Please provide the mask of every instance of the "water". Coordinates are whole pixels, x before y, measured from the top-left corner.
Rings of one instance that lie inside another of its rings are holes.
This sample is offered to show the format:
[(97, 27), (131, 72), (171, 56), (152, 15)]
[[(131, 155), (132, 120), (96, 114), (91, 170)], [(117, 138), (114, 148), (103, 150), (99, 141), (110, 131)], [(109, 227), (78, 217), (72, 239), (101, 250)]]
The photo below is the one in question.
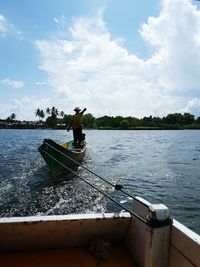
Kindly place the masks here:
[[(85, 131), (88, 145), (87, 153), (83, 165), (114, 183), (119, 183), (134, 196), (140, 196), (153, 203), (165, 203), (170, 209), (173, 217), (200, 234), (200, 131), (118, 131), (92, 131)], [(71, 134), (63, 130), (0, 130), (0, 217), (36, 215), (44, 215), (77, 213), (111, 211), (116, 212), (121, 209), (73, 175), (64, 175), (57, 180), (51, 180), (47, 168), (37, 149), (42, 142), (44, 138), (50, 138), (62, 143), (71, 139)], [(131, 207), (131, 200), (87, 172), (80, 168), (76, 172), (82, 177), (128, 207)]]

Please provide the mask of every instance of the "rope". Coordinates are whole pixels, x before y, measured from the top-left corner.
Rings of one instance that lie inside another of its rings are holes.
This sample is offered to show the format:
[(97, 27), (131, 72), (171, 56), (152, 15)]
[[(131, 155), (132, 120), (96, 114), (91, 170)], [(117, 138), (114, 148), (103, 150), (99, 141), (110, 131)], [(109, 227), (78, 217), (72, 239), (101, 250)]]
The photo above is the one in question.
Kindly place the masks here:
[(135, 197), (131, 195), (131, 194), (127, 192), (122, 189), (123, 187), (122, 185), (118, 184), (115, 185), (109, 181), (99, 175), (95, 173), (91, 170), (84, 166), (82, 164), (75, 160), (70, 157), (62, 152), (51, 145), (45, 142), (43, 143), (47, 144), (50, 147), (58, 152), (72, 161), (83, 168), (84, 169), (86, 170), (97, 177), (110, 185), (115, 188), (115, 190), (121, 191), (124, 194), (129, 197), (133, 198)]
[[(134, 212), (117, 201), (111, 197), (106, 193), (101, 190), (92, 184), (90, 183), (86, 180), (71, 169), (48, 153), (45, 150), (39, 149), (43, 152), (61, 165), (66, 169), (73, 173), (75, 175), (87, 184), (105, 196), (113, 202), (128, 212), (132, 215), (139, 219), (141, 221), (145, 223), (148, 223), (148, 221), (147, 221)], [(61, 153), (65, 155), (65, 154), (61, 152)]]

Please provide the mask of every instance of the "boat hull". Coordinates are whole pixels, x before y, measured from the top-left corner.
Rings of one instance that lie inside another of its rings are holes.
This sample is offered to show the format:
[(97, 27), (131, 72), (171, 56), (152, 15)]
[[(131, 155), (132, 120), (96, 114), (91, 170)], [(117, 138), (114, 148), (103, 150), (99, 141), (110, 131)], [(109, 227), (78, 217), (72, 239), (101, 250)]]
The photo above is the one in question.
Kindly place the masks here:
[(86, 145), (79, 149), (73, 147), (72, 141), (69, 142), (64, 144), (58, 144), (52, 140), (50, 139), (44, 139), (43, 143), (38, 149), (49, 169), (51, 177), (55, 178), (59, 176), (65, 171), (69, 171), (79, 166), (79, 164), (83, 159), (85, 155), (86, 149)]
[[(139, 197), (135, 197), (133, 201), (133, 209), (136, 215), (131, 215), (127, 213), (114, 214), (110, 213), (98, 214), (80, 214), (52, 216), (19, 217), (9, 218), (0, 218), (0, 260), (1, 266), (14, 266), (18, 267), (33, 266), (37, 267), (44, 266), (89, 266), (120, 266), (145, 267), (149, 266), (154, 267), (176, 267), (180, 266), (189, 267), (195, 267), (200, 266), (200, 236), (190, 230), (181, 224), (174, 220), (165, 224), (150, 224), (141, 219), (152, 215), (160, 221), (167, 210), (163, 205), (154, 205)], [(91, 250), (91, 244), (97, 240), (101, 240), (110, 244), (110, 250), (106, 259), (100, 257)], [(50, 260), (47, 265), (48, 258)]]

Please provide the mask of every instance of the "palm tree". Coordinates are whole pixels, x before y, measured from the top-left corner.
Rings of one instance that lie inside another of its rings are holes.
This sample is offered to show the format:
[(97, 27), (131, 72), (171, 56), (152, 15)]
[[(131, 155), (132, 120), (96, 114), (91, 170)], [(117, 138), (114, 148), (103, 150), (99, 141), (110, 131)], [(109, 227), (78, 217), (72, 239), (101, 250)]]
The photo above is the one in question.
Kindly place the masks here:
[(14, 113), (12, 113), (10, 117), (11, 120), (14, 121), (16, 117), (16, 114)]
[(52, 116), (56, 114), (55, 113), (56, 108), (53, 106), (51, 110), (51, 114)]
[(45, 117), (45, 114), (43, 110), (41, 110), (38, 108), (35, 113), (35, 115), (42, 119)]
[(16, 117), (15, 113), (13, 113), (8, 117), (7, 117), (6, 121), (9, 122), (13, 122), (14, 121)]
[(64, 111), (61, 111), (60, 114), (61, 117), (63, 118), (65, 114)]
[(49, 116), (51, 113), (51, 111), (49, 107), (46, 109), (46, 112)]
[(53, 106), (51, 110), (51, 114), (53, 117), (57, 117), (58, 115), (58, 110)]
[(59, 109), (55, 109), (55, 114), (57, 117), (59, 113), (58, 110)]
[(40, 109), (38, 108), (35, 112), (36, 118), (37, 116), (40, 117)]
[(45, 114), (43, 110), (40, 110), (40, 116), (39, 116), (42, 120), (45, 116)]

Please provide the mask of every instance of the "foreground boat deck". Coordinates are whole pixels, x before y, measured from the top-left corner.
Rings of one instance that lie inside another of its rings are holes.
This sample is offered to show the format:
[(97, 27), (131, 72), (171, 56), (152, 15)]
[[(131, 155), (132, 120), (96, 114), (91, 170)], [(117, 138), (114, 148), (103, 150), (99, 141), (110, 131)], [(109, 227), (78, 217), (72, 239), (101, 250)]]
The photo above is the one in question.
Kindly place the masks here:
[[(152, 204), (145, 200), (139, 197), (135, 197), (133, 204), (134, 214), (122, 213), (117, 215), (112, 213), (60, 215), (4, 218), (0, 218), (0, 267), (62, 267), (66, 266), (75, 267), (109, 267), (113, 266), (140, 267), (200, 267), (200, 236), (170, 217), (170, 213), (167, 207), (162, 204)], [(108, 260), (101, 260), (95, 256), (101, 257)]]
[(132, 267), (136, 267), (136, 266), (129, 255), (127, 251), (123, 246), (115, 245), (111, 245), (109, 256), (108, 260), (102, 260), (98, 259), (90, 253), (88, 248), (80, 248), (54, 249), (33, 251), (19, 252), (0, 253), (0, 266), (5, 267), (9, 267), (13, 266), (18, 267), (42, 267), (46, 266), (51, 267), (62, 267), (66, 266), (81, 267), (94, 267), (98, 266), (105, 267), (115, 266), (116, 267), (121, 266)]

